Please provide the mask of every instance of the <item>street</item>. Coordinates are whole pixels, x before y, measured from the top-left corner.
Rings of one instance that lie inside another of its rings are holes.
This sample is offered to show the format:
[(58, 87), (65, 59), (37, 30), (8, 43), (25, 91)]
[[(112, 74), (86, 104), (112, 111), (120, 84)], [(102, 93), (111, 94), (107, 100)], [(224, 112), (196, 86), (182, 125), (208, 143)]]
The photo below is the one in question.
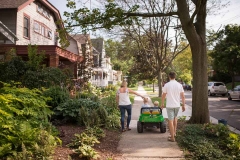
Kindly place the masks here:
[[(209, 108), (210, 116), (215, 118), (218, 119), (225, 119), (228, 121), (228, 125), (229, 125), (239, 130), (240, 130), (240, 100), (233, 100), (231, 101), (227, 99), (227, 97), (218, 96), (217, 94), (217, 96), (213, 96), (209, 97)], [(186, 103), (187, 105), (192, 106), (192, 92), (190, 91), (185, 91)]]

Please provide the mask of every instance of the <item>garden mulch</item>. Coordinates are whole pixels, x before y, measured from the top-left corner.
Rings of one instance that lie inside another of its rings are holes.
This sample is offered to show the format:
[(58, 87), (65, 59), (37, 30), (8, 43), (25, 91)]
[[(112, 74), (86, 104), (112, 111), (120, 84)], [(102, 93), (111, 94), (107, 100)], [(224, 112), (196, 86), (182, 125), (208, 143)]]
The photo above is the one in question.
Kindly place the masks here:
[[(74, 138), (74, 134), (78, 134), (82, 133), (85, 129), (84, 127), (80, 127), (75, 125), (65, 125), (61, 126), (57, 126), (57, 127), (60, 132), (60, 138), (62, 141), (62, 146), (57, 147), (53, 156), (53, 160), (68, 160), (70, 156), (72, 160), (83, 160), (83, 158), (81, 158), (77, 155), (69, 148), (66, 145), (70, 143)], [(103, 160), (110, 159), (114, 160), (118, 157), (121, 157), (121, 155), (117, 149), (119, 140), (120, 140), (121, 132), (118, 131), (120, 130), (105, 130), (106, 136), (100, 140), (100, 144), (95, 144), (94, 148), (98, 153), (100, 155), (99, 160)]]

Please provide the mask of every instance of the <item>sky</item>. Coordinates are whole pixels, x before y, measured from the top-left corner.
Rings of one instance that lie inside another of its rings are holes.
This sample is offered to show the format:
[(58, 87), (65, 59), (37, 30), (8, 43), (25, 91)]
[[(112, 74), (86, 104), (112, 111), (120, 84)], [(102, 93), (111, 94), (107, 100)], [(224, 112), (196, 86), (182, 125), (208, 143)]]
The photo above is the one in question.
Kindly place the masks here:
[[(229, 5), (226, 7), (220, 9), (217, 13), (213, 14), (207, 16), (207, 25), (206, 23), (207, 29), (212, 29), (216, 31), (220, 28), (221, 29), (222, 29), (224, 25), (231, 24), (236, 24), (240, 25), (240, 0), (221, 0), (224, 2), (222, 3), (229, 2)], [(51, 3), (59, 10), (63, 19), (64, 19), (63, 12), (66, 11), (70, 11), (66, 6), (67, 0), (47, 0)], [(89, 7), (100, 5), (96, 0), (80, 0), (83, 5), (84, 3), (87, 7), (91, 8)], [(78, 7), (84, 7), (79, 5)]]

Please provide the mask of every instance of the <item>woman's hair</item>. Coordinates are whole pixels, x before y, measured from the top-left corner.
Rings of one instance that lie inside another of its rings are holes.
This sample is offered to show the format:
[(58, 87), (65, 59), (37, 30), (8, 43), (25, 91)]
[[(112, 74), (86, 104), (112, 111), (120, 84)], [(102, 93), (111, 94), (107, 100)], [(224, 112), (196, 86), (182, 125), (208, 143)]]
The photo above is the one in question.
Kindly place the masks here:
[(127, 87), (127, 82), (125, 81), (123, 81), (120, 87)]

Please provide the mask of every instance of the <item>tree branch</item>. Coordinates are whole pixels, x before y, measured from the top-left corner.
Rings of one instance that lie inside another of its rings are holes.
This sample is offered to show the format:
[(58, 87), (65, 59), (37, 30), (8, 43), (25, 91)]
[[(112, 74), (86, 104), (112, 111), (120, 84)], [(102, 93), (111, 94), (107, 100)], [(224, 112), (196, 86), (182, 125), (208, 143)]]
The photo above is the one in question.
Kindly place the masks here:
[(164, 13), (139, 13), (135, 12), (137, 13), (123, 13), (123, 15), (125, 15), (129, 17), (160, 17), (171, 16), (178, 15), (178, 12), (174, 12)]
[(198, 0), (196, 6), (196, 8), (194, 12), (191, 17), (189, 22), (190, 24), (194, 22), (193, 21), (195, 17), (199, 11), (201, 4), (201, 0)]

